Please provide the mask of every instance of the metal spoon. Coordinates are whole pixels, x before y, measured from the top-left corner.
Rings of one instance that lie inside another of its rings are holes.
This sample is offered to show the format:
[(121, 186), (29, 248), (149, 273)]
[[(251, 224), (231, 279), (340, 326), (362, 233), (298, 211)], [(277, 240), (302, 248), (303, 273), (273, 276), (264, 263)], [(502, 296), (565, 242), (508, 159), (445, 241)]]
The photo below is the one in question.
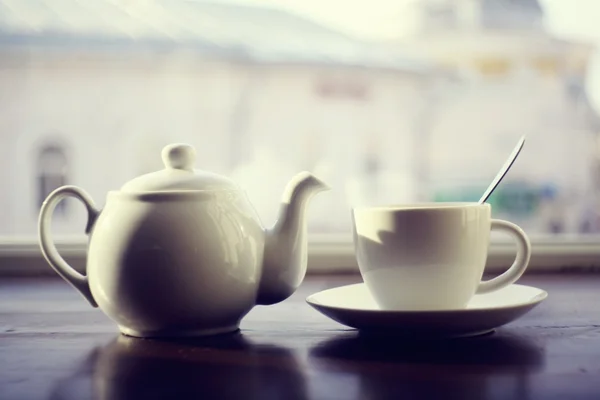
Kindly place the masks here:
[(479, 205), (480, 204), (484, 203), (489, 197), (509, 170), (516, 159), (520, 152), (523, 147), (525, 140), (525, 135), (520, 140), (507, 160), (492, 182), (487, 189), (479, 201)]

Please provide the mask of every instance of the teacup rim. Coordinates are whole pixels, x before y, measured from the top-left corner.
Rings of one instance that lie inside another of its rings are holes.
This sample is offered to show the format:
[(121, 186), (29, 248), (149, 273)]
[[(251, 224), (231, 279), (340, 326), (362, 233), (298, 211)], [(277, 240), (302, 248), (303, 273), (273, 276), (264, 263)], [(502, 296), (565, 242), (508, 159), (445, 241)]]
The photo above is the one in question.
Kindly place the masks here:
[(376, 205), (370, 206), (366, 205), (356, 206), (352, 207), (352, 211), (398, 211), (421, 210), (439, 210), (463, 208), (489, 208), (492, 206), (488, 203), (481, 203), (475, 201), (471, 202), (424, 202), (404, 203), (381, 205)]

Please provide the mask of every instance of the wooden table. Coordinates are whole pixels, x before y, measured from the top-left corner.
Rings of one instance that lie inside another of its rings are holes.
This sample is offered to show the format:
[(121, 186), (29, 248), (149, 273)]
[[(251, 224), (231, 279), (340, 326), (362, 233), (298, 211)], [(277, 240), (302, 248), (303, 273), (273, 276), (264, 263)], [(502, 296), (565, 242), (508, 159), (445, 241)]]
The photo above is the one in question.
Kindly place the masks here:
[(207, 398), (224, 399), (407, 399), (420, 398), (445, 399), (600, 399), (600, 275), (529, 275), (520, 280), (547, 290), (550, 298), (521, 319), (499, 329), (493, 334), (476, 338), (421, 343), (379, 338), (366, 338), (316, 312), (303, 301), (308, 294), (326, 288), (359, 281), (359, 277), (310, 277), (293, 297), (275, 306), (255, 308), (245, 319), (240, 333), (201, 340), (178, 342), (133, 339), (119, 335), (114, 324), (97, 309), (90, 308), (80, 296), (62, 280), (19, 278), (0, 280), (0, 399), (155, 399)]

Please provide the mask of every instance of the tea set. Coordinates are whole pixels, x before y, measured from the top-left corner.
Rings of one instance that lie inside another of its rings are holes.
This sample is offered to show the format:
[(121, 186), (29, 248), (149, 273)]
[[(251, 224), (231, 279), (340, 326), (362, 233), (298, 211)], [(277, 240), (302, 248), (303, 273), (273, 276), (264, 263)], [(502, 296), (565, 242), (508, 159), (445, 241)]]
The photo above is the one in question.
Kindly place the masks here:
[[(98, 307), (117, 324), (122, 335), (144, 338), (196, 337), (237, 331), (242, 320), (254, 306), (275, 304), (290, 297), (304, 280), (307, 267), (307, 230), (305, 218), (309, 199), (329, 187), (311, 173), (302, 172), (293, 177), (284, 190), (276, 223), (270, 228), (263, 227), (245, 192), (228, 177), (195, 169), (195, 150), (191, 145), (175, 143), (162, 150), (164, 169), (137, 177), (107, 195), (105, 206), (100, 210), (87, 192), (77, 186), (63, 186), (52, 192), (42, 204), (39, 219), (39, 240), (43, 256), (56, 272), (82, 294), (92, 307)], [(491, 219), (491, 206), (484, 202), (510, 167), (523, 145), (523, 139), (479, 203), (430, 203), (354, 208), (351, 213), (355, 251), (363, 283), (330, 289), (310, 295), (306, 300), (314, 309), (340, 323), (357, 329), (424, 334), (443, 337), (470, 336), (488, 332), (521, 316), (547, 297), (546, 291), (515, 283), (527, 269), (532, 248), (525, 232), (512, 222)], [(80, 274), (59, 255), (50, 233), (52, 214), (58, 203), (68, 197), (73, 197), (84, 203), (88, 216), (85, 231), (89, 238), (86, 275)], [(498, 277), (482, 282), (491, 230), (502, 230), (512, 235), (518, 244), (514, 264)]]

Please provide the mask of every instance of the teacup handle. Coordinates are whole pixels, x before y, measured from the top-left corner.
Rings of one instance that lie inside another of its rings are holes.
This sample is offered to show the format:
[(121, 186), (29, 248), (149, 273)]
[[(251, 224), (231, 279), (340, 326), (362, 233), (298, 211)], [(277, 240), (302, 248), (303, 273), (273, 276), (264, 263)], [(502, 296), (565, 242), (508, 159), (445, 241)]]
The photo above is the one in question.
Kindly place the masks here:
[(54, 211), (59, 202), (68, 197), (74, 197), (84, 203), (88, 213), (88, 221), (85, 232), (88, 235), (99, 214), (99, 210), (95, 206), (90, 196), (83, 190), (74, 186), (63, 186), (53, 191), (47, 198), (42, 205), (38, 222), (39, 238), (41, 248), (43, 256), (54, 270), (65, 280), (80, 292), (94, 308), (98, 306), (92, 295), (89, 285), (87, 276), (83, 275), (78, 272), (66, 262), (58, 252), (51, 235), (51, 220)]
[(531, 255), (531, 244), (526, 234), (520, 227), (513, 223), (503, 220), (492, 219), (490, 228), (510, 233), (516, 239), (517, 245), (517, 252), (515, 260), (510, 268), (502, 274), (489, 280), (480, 282), (476, 292), (478, 294), (488, 293), (500, 289), (517, 281), (523, 274), (528, 266)]

